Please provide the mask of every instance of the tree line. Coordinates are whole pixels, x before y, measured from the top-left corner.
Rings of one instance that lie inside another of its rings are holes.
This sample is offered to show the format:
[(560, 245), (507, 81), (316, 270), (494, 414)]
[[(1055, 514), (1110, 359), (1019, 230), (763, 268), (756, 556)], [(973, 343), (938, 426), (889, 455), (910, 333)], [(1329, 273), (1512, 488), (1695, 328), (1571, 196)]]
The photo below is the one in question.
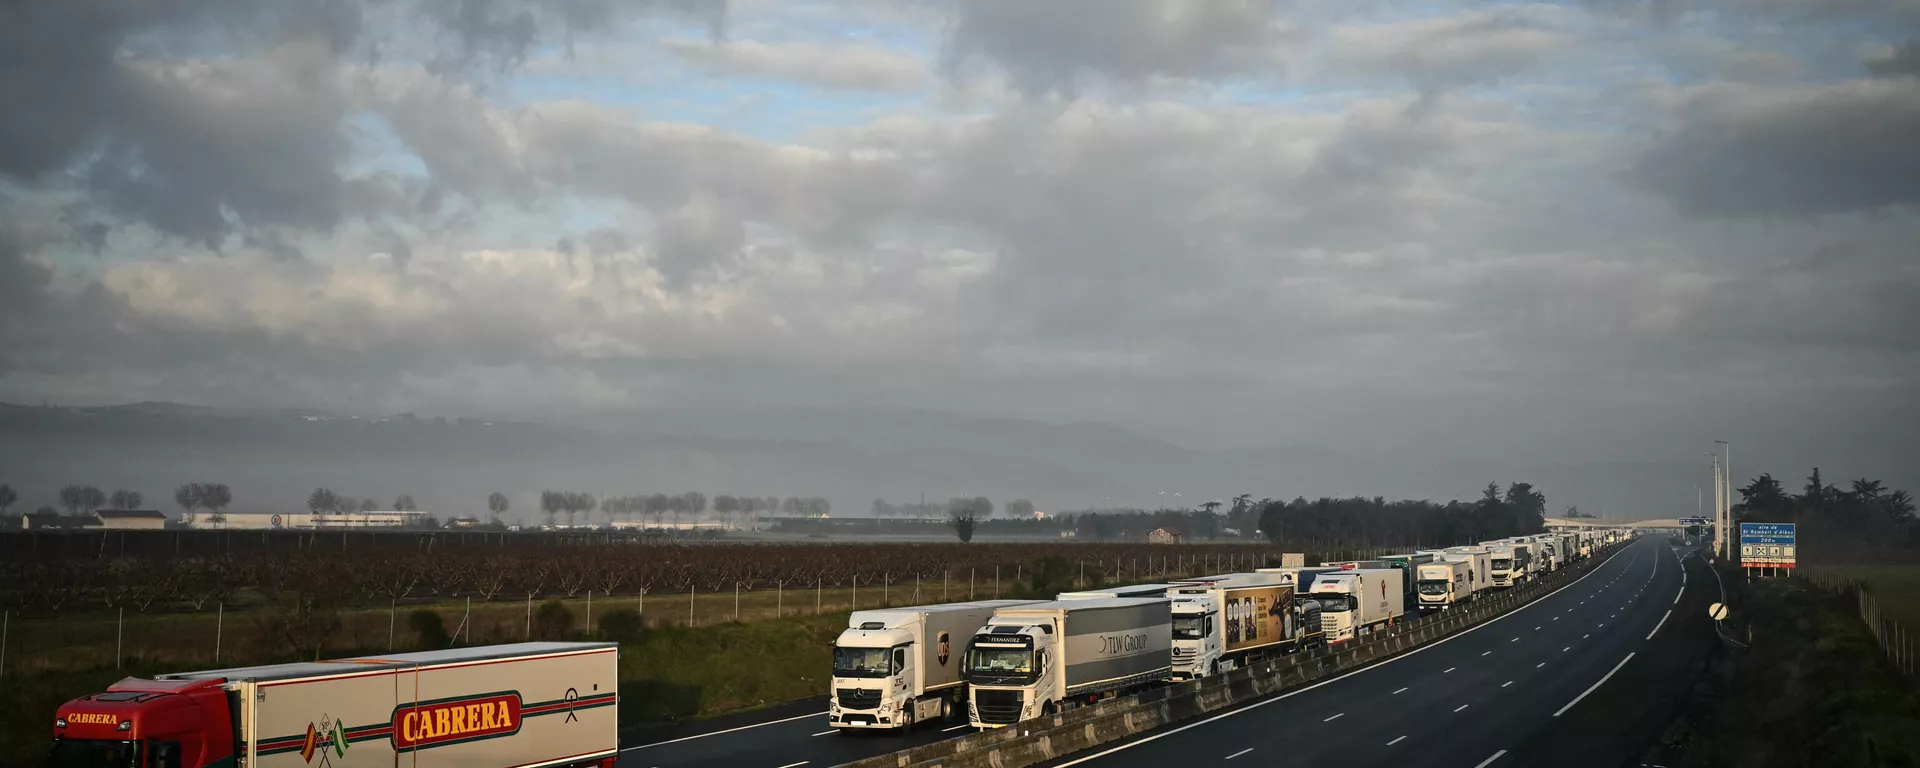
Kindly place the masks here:
[(1802, 560), (1810, 556), (1831, 561), (1866, 558), (1895, 553), (1910, 557), (1920, 546), (1920, 523), (1913, 498), (1907, 491), (1890, 489), (1880, 481), (1862, 477), (1848, 482), (1846, 490), (1825, 481), (1819, 468), (1813, 468), (1797, 493), (1789, 492), (1783, 483), (1768, 474), (1762, 474), (1745, 487), (1735, 489), (1741, 498), (1732, 508), (1737, 522), (1797, 522)]

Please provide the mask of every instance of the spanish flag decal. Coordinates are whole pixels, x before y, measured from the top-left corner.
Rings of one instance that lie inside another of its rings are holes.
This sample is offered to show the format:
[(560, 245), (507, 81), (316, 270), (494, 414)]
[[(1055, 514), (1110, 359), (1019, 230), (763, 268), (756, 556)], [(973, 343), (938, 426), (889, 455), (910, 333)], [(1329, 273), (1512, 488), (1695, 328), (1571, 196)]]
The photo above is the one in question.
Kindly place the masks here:
[(310, 763), (318, 746), (318, 735), (311, 721), (307, 727), (304, 742), (300, 752), (304, 762)]

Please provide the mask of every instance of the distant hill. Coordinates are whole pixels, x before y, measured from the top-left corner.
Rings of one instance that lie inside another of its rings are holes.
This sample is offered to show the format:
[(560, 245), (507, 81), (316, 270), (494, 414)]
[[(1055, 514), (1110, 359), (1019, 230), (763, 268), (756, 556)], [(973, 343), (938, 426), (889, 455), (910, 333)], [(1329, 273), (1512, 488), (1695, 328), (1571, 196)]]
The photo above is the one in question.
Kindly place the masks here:
[(21, 507), (51, 503), (59, 485), (70, 483), (132, 488), (161, 503), (184, 481), (226, 482), (234, 489), (234, 511), (298, 509), (315, 486), (386, 503), (402, 492), (439, 514), (484, 514), (484, 497), (495, 490), (510, 494), (516, 515), (534, 512), (540, 489), (559, 488), (608, 495), (685, 492), (825, 496), (837, 515), (865, 515), (874, 497), (902, 500), (984, 494), (999, 503), (1024, 496), (1044, 510), (1200, 502), (1241, 493), (1273, 497), (1354, 495), (1400, 498), (1474, 498), (1485, 481), (1527, 480), (1544, 489), (1554, 510), (1573, 502), (1590, 512), (1656, 510), (1667, 517), (1690, 498), (1697, 468), (1642, 464), (1526, 468), (1452, 462), (1439, 450), (1431, 460), (1396, 464), (1305, 445), (1214, 452), (1188, 448), (1109, 424), (1059, 424), (928, 411), (805, 410), (661, 411), (603, 414), (571, 424), (335, 414), (323, 411), (236, 409), (150, 402), (108, 407), (64, 408), (0, 404), (0, 479), (21, 490)]

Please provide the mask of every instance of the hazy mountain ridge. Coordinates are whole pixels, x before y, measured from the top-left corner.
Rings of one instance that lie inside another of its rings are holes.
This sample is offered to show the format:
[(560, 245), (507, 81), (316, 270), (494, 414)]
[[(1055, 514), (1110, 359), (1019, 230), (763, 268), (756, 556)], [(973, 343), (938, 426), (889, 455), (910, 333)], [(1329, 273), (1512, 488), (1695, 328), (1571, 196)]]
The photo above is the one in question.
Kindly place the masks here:
[(141, 490), (153, 506), (171, 497), (171, 488), (189, 480), (224, 482), (234, 487), (235, 511), (299, 509), (309, 491), (319, 486), (384, 503), (403, 492), (442, 514), (475, 514), (491, 490), (510, 494), (516, 516), (532, 511), (539, 489), (561, 488), (607, 495), (698, 490), (708, 494), (825, 496), (837, 515), (865, 515), (874, 497), (901, 500), (983, 494), (999, 502), (1024, 497), (1049, 510), (1096, 506), (1190, 505), (1243, 493), (1264, 497), (1351, 495), (1434, 499), (1473, 498), (1485, 482), (1525, 480), (1543, 488), (1555, 510), (1572, 501), (1594, 512), (1677, 505), (1688, 485), (1687, 469), (1652, 463), (1513, 469), (1438, 460), (1405, 467), (1310, 445), (1224, 451), (1195, 450), (1105, 423), (1058, 424), (927, 411), (794, 410), (653, 412), (604, 415), (584, 424), (489, 421), (474, 418), (358, 417), (308, 410), (251, 410), (140, 402), (126, 406), (67, 408), (0, 404), (0, 465), (28, 508), (51, 502), (58, 487), (71, 482)]

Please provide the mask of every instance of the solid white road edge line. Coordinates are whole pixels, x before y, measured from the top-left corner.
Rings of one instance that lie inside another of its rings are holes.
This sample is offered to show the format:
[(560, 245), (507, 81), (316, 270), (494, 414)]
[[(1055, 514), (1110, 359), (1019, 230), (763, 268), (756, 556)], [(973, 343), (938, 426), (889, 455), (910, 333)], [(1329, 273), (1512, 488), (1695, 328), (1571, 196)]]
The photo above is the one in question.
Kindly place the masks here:
[(816, 737), (836, 733), (838, 729), (830, 729), (830, 730), (817, 733), (810, 735)]
[(827, 716), (828, 712), (822, 712), (797, 716), (778, 720), (770, 721), (703, 734), (694, 735), (670, 740), (629, 747), (621, 749), (623, 753), (647, 748), (724, 734), (813, 717)]
[(1590, 687), (1566, 705), (1554, 713), (1554, 718), (1559, 716), (1576, 705), (1588, 695), (1601, 686), (1629, 661), (1634, 657), (1635, 653), (1630, 652), (1622, 661)]
[[(1433, 643), (1419, 647), (1369, 666), (1354, 670), (1320, 682), (1261, 701), (1102, 751), (1076, 760), (1060, 764), (1057, 768), (1067, 768), (1157, 740), (1161, 738), (1260, 708), (1355, 675), (1378, 669), (1477, 631), (1542, 603), (1548, 599), (1598, 573), (1622, 550), (1616, 550), (1608, 559), (1577, 580), (1512, 611)], [(1504, 749), (1480, 765), (1485, 766), (1506, 753)]]
[(1499, 750), (1491, 756), (1474, 767), (1475, 768), (1485, 768), (1506, 754), (1506, 750)]
[(1664, 624), (1664, 621), (1670, 616), (1672, 609), (1668, 609), (1663, 615), (1661, 619), (1645, 639), (1646, 640), (1651, 640)]
[(802, 761), (778, 767), (781, 768), (797, 768), (800, 766), (808, 765), (811, 761)]
[(970, 725), (966, 724), (955, 726), (948, 728), (942, 729), (941, 732), (950, 732), (970, 727)]
[(1251, 752), (1254, 748), (1247, 748), (1226, 757), (1225, 759), (1230, 760)]

